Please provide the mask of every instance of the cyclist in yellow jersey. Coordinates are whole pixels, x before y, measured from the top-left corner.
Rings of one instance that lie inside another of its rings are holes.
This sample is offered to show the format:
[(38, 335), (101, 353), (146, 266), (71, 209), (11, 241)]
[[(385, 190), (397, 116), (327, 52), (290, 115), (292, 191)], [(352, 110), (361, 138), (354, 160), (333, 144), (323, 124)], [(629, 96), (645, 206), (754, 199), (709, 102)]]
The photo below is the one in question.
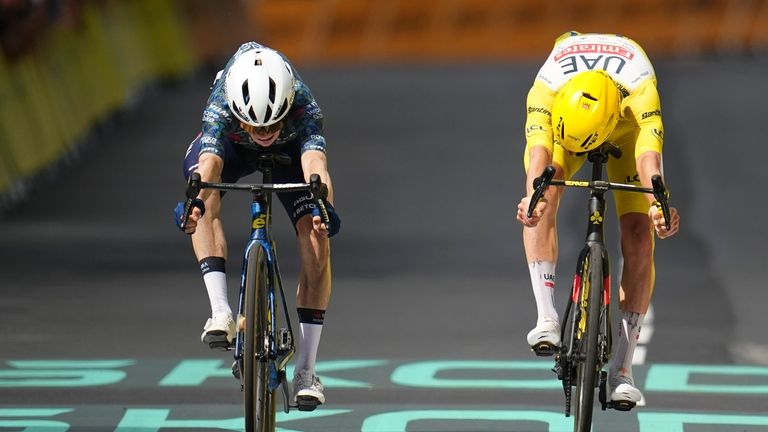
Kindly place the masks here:
[[(537, 325), (527, 336), (528, 343), (538, 355), (551, 355), (553, 348), (560, 345), (559, 317), (554, 305), (555, 270), (558, 252), (556, 218), (562, 188), (550, 187), (530, 218), (526, 214), (532, 192), (532, 181), (551, 163), (556, 169), (555, 178), (571, 178), (585, 162), (587, 152), (609, 140), (621, 148), (623, 157), (608, 159), (607, 172), (610, 181), (651, 186), (651, 176), (662, 173), (663, 125), (653, 66), (641, 47), (631, 39), (617, 35), (568, 32), (558, 38), (552, 51), (536, 77), (527, 97), (526, 144), (524, 163), (527, 175), (525, 196), (518, 205), (517, 218), (524, 226), (523, 240), (537, 307)], [(632, 374), (632, 359), (643, 320), (649, 306), (654, 283), (654, 231), (661, 240), (675, 234), (680, 226), (677, 209), (671, 208), (671, 229), (665, 229), (663, 217), (648, 195), (615, 191), (614, 195), (621, 233), (621, 249), (624, 260), (620, 291), (619, 307), (621, 315), (620, 329), (609, 371), (610, 399), (638, 402), (643, 396), (635, 386)]]

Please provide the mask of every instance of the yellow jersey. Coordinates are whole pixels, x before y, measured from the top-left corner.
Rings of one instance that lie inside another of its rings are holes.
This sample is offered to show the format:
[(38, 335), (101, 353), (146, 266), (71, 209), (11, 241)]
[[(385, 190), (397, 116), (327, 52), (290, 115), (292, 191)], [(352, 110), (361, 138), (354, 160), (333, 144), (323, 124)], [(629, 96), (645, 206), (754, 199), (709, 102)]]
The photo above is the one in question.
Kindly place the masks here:
[(584, 34), (569, 32), (557, 39), (553, 49), (539, 71), (527, 97), (526, 139), (528, 148), (539, 145), (547, 148), (553, 154), (553, 138), (551, 112), (552, 102), (557, 91), (572, 77), (583, 71), (601, 69), (610, 74), (622, 94), (620, 121), (608, 139), (620, 145), (628, 139), (634, 140), (635, 158), (647, 150), (661, 153), (663, 142), (663, 130), (659, 96), (656, 86), (656, 76), (651, 62), (639, 44), (626, 37), (609, 34)]

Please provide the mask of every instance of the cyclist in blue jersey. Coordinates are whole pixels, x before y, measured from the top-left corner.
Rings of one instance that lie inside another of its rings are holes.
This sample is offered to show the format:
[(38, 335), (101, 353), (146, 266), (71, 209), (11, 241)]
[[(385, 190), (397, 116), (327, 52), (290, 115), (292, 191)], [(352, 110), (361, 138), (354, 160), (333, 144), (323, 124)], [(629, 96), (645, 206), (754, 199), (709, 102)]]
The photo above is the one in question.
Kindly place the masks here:
[[(242, 45), (216, 77), (202, 117), (202, 130), (188, 147), (184, 161), (184, 176), (198, 171), (203, 182), (233, 182), (256, 171), (260, 154), (267, 152), (283, 153), (291, 156), (292, 164), (273, 168), (273, 182), (278, 183), (307, 182), (311, 174), (318, 174), (329, 190), (327, 207), (331, 221), (330, 226), (323, 224), (308, 192), (291, 192), (277, 194), (295, 227), (301, 266), (297, 295), (297, 306), (300, 326), (299, 343), (293, 381), (294, 397), (316, 405), (324, 403), (323, 386), (315, 372), (315, 362), (325, 314), (331, 294), (330, 238), (340, 229), (340, 220), (332, 205), (333, 194), (326, 156), (326, 142), (323, 136), (323, 114), (309, 89), (286, 58), (278, 52), (253, 41)], [(228, 301), (225, 268), (227, 248), (220, 213), (222, 194), (208, 189), (202, 189), (186, 222), (185, 232), (191, 235), (194, 252), (198, 260), (211, 306), (211, 316), (205, 324), (201, 339), (212, 348), (228, 347), (232, 342), (236, 332), (232, 310)], [(182, 207), (178, 204), (175, 211), (177, 225), (181, 227)]]

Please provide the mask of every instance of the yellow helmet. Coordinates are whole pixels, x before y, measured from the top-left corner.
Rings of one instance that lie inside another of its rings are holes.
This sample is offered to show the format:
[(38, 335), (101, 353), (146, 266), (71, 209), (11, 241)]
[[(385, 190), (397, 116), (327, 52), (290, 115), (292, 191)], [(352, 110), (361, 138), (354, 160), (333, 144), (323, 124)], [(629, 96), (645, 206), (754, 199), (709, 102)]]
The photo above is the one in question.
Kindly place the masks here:
[(580, 73), (569, 80), (558, 92), (555, 96), (552, 107), (552, 118), (555, 143), (560, 145), (567, 150), (577, 153), (589, 151), (601, 145), (612, 132), (618, 122), (620, 111), (620, 94), (617, 86), (609, 75), (604, 70), (593, 70)]

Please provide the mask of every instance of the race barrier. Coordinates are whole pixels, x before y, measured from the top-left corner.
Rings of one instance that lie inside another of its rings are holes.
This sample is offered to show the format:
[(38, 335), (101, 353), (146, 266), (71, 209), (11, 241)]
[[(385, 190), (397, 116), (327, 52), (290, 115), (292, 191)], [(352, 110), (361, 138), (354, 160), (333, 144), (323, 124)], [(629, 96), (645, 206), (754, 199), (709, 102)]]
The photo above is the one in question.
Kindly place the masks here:
[(11, 60), (0, 54), (0, 197), (7, 202), (23, 196), (29, 183), (38, 175), (63, 160), (83, 142), (94, 127), (131, 101), (132, 97), (150, 82), (159, 78), (180, 76), (194, 69), (198, 62), (189, 46), (185, 25), (179, 15), (177, 2), (172, 0), (138, 0), (129, 2), (84, 2), (76, 23), (54, 22), (40, 31), (42, 35), (35, 48)]

